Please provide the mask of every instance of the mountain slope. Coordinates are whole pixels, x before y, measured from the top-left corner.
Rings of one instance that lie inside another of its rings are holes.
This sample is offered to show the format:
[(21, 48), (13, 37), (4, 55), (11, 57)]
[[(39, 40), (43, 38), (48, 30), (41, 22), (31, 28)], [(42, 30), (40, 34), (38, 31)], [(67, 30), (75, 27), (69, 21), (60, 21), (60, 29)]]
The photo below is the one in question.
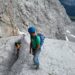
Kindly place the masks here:
[(43, 44), (42, 50), (40, 56), (40, 69), (38, 70), (37, 71), (32, 68), (33, 67), (32, 63), (33, 64), (32, 60), (33, 56), (29, 54), (29, 46), (26, 40), (28, 39), (24, 38), (26, 39), (23, 38), (21, 42), (22, 42), (22, 46), (20, 51), (20, 55), (18, 60), (16, 62), (12, 67), (10, 73), (9, 71), (9, 75), (42, 75), (40, 74), (47, 75), (51, 75), (49, 74), (54, 75), (68, 75), (66, 74), (70, 75), (74, 75), (75, 73), (75, 63), (74, 65), (75, 59), (74, 60), (75, 55), (75, 51), (74, 49), (75, 47), (75, 43), (68, 42), (59, 40), (55, 40), (46, 38), (45, 41), (44, 46)]
[[(34, 24), (37, 29), (38, 32), (42, 32), (43, 33), (48, 37), (52, 38), (65, 39), (65, 28), (70, 25), (71, 22), (65, 11), (65, 10), (61, 4), (60, 4), (59, 0), (31, 0), (33, 1), (29, 0), (0, 0), (0, 30), (1, 28), (0, 32), (0, 36), (2, 37), (6, 36), (17, 35), (18, 33), (18, 28), (21, 31), (25, 32), (30, 25), (30, 24)], [(5, 29), (9, 31), (5, 34), (6, 30), (5, 32)], [(9, 29), (8, 28), (8, 27), (12, 28), (11, 30)]]

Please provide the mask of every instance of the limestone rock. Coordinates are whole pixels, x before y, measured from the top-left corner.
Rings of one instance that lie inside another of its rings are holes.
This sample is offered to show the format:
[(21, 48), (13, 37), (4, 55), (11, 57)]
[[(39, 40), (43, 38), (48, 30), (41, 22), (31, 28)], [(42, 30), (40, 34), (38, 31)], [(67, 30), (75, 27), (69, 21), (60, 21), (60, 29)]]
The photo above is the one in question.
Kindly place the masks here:
[[(11, 34), (13, 35), (13, 34), (10, 29), (12, 28), (13, 26), (12, 31), (15, 30), (14, 27), (14, 26), (18, 26), (17, 27), (19, 30), (25, 32), (23, 31), (27, 31), (27, 29), (29, 26), (29, 24), (34, 24), (37, 29), (38, 32), (40, 32), (44, 33), (47, 37), (61, 39), (65, 39), (65, 28), (70, 25), (71, 22), (65, 11), (65, 10), (61, 4), (60, 4), (59, 0), (31, 0), (33, 1), (29, 0), (0, 0), (0, 15), (2, 20), (0, 20), (0, 29), (1, 27), (1, 26), (5, 26), (9, 31), (7, 32), (5, 36), (7, 36)], [(3, 32), (1, 31), (5, 30), (3, 28), (0, 32), (0, 36), (4, 36), (5, 31)], [(11, 26), (10, 28), (9, 30), (8, 28), (10, 26)], [(4, 15), (6, 16), (3, 16)], [(11, 25), (8, 25), (9, 24)], [(18, 31), (17, 32), (18, 34)]]
[(20, 37), (14, 36), (16, 37), (4, 38), (0, 39), (0, 75), (8, 75), (9, 71), (11, 71), (11, 68), (16, 60), (16, 52), (14, 44), (16, 41), (20, 39)]
[[(40, 69), (38, 70), (36, 70), (31, 67), (33, 67), (32, 63), (33, 65), (33, 57), (30, 53), (29, 55), (29, 44), (27, 40), (30, 38), (29, 37), (27, 34), (26, 36), (22, 38), (22, 36), (11, 37), (7, 38), (0, 39), (0, 75), (43, 75), (41, 74), (46, 75), (68, 75), (66, 74), (71, 75), (75, 75), (75, 62), (74, 64), (75, 60), (74, 58), (75, 56), (75, 43), (68, 42), (59, 40), (54, 40), (46, 38), (43, 46), (41, 51), (40, 58)], [(19, 58), (16, 60), (14, 45), (15, 41), (18, 41), (16, 40), (21, 40), (21, 46)], [(28, 38), (26, 38), (27, 36)]]

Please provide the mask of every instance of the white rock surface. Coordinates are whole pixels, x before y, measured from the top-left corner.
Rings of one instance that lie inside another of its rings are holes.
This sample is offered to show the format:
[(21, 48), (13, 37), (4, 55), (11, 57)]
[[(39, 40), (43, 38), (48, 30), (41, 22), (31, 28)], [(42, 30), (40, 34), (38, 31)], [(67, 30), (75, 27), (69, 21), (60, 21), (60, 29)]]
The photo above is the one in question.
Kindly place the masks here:
[(9, 70), (10, 71), (13, 64), (16, 60), (16, 52), (14, 46), (15, 41), (19, 40), (21, 38), (16, 36), (14, 37), (6, 38), (0, 39), (0, 75), (8, 75)]
[(27, 42), (27, 41), (22, 40), (22, 46), (20, 51), (20, 55), (18, 60), (16, 62), (12, 67), (10, 73), (9, 71), (9, 75), (75, 75), (75, 57), (74, 59), (75, 55), (75, 43), (68, 42), (59, 40), (55, 40), (46, 38), (45, 41), (44, 46), (43, 44), (42, 50), (40, 56), (40, 69), (36, 71), (37, 70), (32, 69), (33, 63), (32, 59), (33, 57), (33, 56), (29, 54), (29, 46)]
[[(74, 60), (75, 54), (75, 48), (74, 50), (75, 45), (74, 47), (75, 43), (68, 42), (59, 40), (58, 42), (58, 40), (46, 39), (45, 42), (44, 47), (44, 51), (42, 50), (43, 51), (41, 55), (42, 59), (41, 57), (41, 62), (43, 62), (42, 67), (48, 71), (51, 73), (49, 74), (56, 75), (75, 75), (75, 71), (74, 73), (75, 69), (75, 63), (74, 65), (75, 59)], [(42, 57), (43, 55), (44, 57), (45, 58)]]

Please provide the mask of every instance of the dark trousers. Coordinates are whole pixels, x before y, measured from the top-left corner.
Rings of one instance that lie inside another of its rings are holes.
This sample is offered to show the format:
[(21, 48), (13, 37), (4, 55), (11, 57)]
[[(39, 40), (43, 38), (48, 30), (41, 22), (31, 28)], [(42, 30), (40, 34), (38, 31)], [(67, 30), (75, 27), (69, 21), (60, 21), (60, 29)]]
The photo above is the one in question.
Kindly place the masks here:
[(19, 56), (19, 53), (20, 49), (17, 49), (17, 55), (16, 53), (18, 59)]

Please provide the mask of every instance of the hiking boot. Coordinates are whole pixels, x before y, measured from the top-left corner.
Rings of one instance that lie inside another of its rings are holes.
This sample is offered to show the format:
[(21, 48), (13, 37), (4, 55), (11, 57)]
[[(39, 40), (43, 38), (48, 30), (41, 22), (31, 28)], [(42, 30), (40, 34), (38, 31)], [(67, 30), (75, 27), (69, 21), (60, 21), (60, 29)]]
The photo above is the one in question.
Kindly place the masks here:
[(36, 68), (34, 69), (38, 70), (39, 69), (39, 65), (36, 65)]

